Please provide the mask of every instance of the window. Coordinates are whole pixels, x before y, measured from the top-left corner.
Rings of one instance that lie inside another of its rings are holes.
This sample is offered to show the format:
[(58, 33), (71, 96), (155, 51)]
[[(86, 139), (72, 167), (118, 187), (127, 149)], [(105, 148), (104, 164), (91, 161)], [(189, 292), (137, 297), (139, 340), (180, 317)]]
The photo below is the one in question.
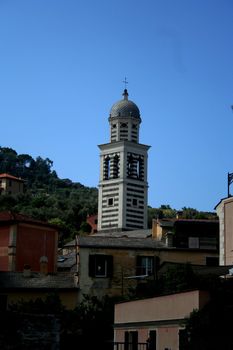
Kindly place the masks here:
[(143, 181), (144, 177), (144, 159), (141, 155), (138, 160), (138, 176), (139, 180)]
[(129, 331), (125, 332), (125, 345), (124, 350), (137, 350), (138, 348), (138, 332), (136, 331)]
[(154, 256), (138, 256), (137, 259), (136, 273), (138, 276), (143, 275), (150, 275), (154, 274), (155, 269), (154, 268), (154, 263), (155, 259)]
[(185, 329), (180, 329), (179, 332), (179, 350), (183, 350), (187, 349), (189, 344), (187, 330)]
[(92, 277), (110, 277), (112, 276), (113, 268), (113, 257), (109, 255), (105, 255), (98, 254), (94, 255), (89, 255), (89, 276)]
[(104, 163), (104, 167), (103, 172), (104, 172), (103, 176), (105, 180), (109, 179), (110, 177), (110, 158), (108, 155), (106, 158), (105, 156)]
[(188, 240), (189, 248), (199, 248), (199, 237), (189, 237)]
[(113, 206), (114, 202), (114, 199), (112, 198), (108, 198), (108, 206)]
[(137, 200), (138, 199), (133, 198), (132, 200), (132, 204), (133, 206), (137, 206), (138, 205)]
[(129, 177), (133, 177), (134, 169), (134, 160), (132, 154), (129, 154), (127, 161), (127, 176)]
[(7, 307), (7, 295), (0, 295), (0, 311), (6, 311)]
[(117, 155), (115, 155), (113, 159), (113, 178), (118, 178), (119, 176), (119, 156)]
[(219, 258), (217, 257), (206, 257), (206, 265), (209, 266), (218, 266), (219, 264)]
[(150, 350), (156, 350), (156, 330), (150, 330), (149, 333), (147, 341), (147, 349)]

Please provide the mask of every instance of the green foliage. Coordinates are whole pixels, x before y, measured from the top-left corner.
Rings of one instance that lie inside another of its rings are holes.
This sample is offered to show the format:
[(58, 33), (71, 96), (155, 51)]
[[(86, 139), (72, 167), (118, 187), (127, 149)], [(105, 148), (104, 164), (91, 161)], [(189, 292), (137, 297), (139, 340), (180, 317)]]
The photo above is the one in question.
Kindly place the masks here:
[(168, 205), (162, 205), (158, 208), (154, 208), (148, 207), (148, 227), (151, 228), (152, 226), (152, 219), (156, 219), (171, 218), (175, 218), (176, 216), (177, 211), (174, 209), (173, 209)]
[[(0, 196), (0, 211), (5, 210), (10, 210), (28, 215), (36, 219), (53, 222), (59, 219), (60, 221), (58, 225), (61, 229), (60, 242), (62, 244), (72, 239), (79, 233), (89, 232), (89, 228), (84, 226), (88, 215), (96, 214), (98, 205), (98, 192), (97, 188), (87, 187), (77, 182), (73, 182), (69, 179), (60, 179), (52, 168), (54, 163), (48, 158), (43, 159), (41, 156), (34, 158), (28, 154), (19, 154), (13, 149), (6, 147), (0, 147), (0, 173), (8, 173), (15, 176), (20, 177), (25, 180), (26, 192), (15, 197), (4, 195)], [(148, 227), (152, 228), (152, 218), (176, 218), (177, 211), (173, 209), (167, 204), (163, 204), (158, 208), (148, 208)], [(183, 218), (213, 218), (213, 213), (209, 213), (199, 212), (195, 209), (183, 207)]]
[(168, 269), (163, 275), (160, 279), (160, 287), (163, 293), (166, 293), (164, 294), (179, 292), (191, 289), (196, 288), (198, 284), (198, 280), (197, 277), (193, 271), (192, 267), (190, 263), (185, 263), (183, 264), (182, 264), (171, 266)]
[(182, 210), (182, 218), (187, 219), (217, 219), (217, 217), (216, 213), (211, 212), (207, 212), (199, 211), (193, 208), (187, 207), (183, 207)]
[(113, 327), (112, 327), (114, 320), (114, 304), (118, 299), (106, 296), (101, 299), (86, 295), (83, 301), (72, 311), (67, 313), (62, 322), (63, 333), (62, 340), (62, 344), (61, 348), (68, 349), (68, 344), (74, 341), (78, 343), (80, 349), (99, 348), (104, 349), (104, 347), (108, 341), (112, 341), (113, 337)]
[(16, 313), (20, 313), (41, 314), (61, 314), (65, 309), (61, 302), (61, 301), (59, 297), (56, 293), (51, 293), (46, 296), (45, 299), (37, 298), (34, 300), (25, 301), (23, 300), (16, 303), (13, 303), (9, 305), (8, 310)]
[(92, 229), (90, 225), (86, 222), (83, 222), (80, 226), (80, 233), (84, 233), (82, 234), (86, 233), (90, 233)]
[(221, 281), (217, 275), (213, 274), (202, 274), (194, 271), (192, 265), (189, 263), (183, 263), (176, 264), (175, 262), (173, 266), (172, 263), (166, 270), (162, 272), (158, 271), (158, 275), (147, 280), (142, 283), (138, 283), (135, 293), (134, 297), (138, 298), (151, 297), (170, 294), (175, 293), (183, 292), (196, 289), (209, 291), (213, 295), (220, 287)]
[(60, 244), (72, 239), (78, 234), (82, 224), (86, 221), (87, 214), (91, 215), (96, 214), (97, 210), (98, 193), (97, 188), (87, 187), (77, 182), (73, 182), (69, 179), (60, 179), (52, 168), (53, 162), (48, 158), (44, 159), (40, 157), (34, 159), (28, 154), (18, 154), (15, 150), (5, 147), (0, 147), (0, 173), (8, 173), (15, 176), (20, 177), (25, 180), (26, 190), (24, 194), (20, 194), (16, 196), (12, 196), (4, 195), (0, 196), (0, 211), (5, 210), (10, 210), (28, 215), (33, 218), (57, 224), (60, 229)]
[(233, 314), (233, 288), (232, 281), (222, 281), (222, 285), (221, 288), (217, 289), (209, 302), (204, 308), (199, 311), (195, 310), (191, 313), (190, 317), (185, 320), (185, 329), (188, 340), (186, 346), (182, 347), (181, 350), (193, 350), (197, 349), (204, 350), (218, 350), (220, 349), (229, 350), (233, 349), (233, 336), (232, 332)]
[(196, 209), (188, 207), (183, 207), (181, 211), (172, 208), (168, 205), (163, 204), (158, 208), (153, 208), (149, 206), (148, 209), (148, 227), (151, 228), (152, 226), (152, 219), (159, 219), (176, 218), (177, 214), (181, 215), (180, 218), (185, 219), (204, 219), (209, 220), (218, 219), (217, 214), (213, 212), (207, 212), (199, 211)]

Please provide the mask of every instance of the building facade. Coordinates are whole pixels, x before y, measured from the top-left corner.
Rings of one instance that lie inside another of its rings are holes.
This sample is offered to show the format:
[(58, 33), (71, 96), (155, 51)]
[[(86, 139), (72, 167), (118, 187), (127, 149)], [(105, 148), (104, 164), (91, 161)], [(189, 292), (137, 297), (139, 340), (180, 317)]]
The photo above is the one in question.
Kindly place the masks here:
[(148, 190), (147, 175), (147, 153), (150, 146), (144, 145), (139, 143), (139, 131), (141, 120), (139, 109), (136, 104), (128, 99), (128, 93), (125, 88), (123, 95), (123, 99), (115, 103), (110, 110), (109, 122), (110, 126), (110, 143), (99, 145), (100, 153), (100, 174), (99, 189), (98, 212), (98, 231), (117, 231), (143, 229), (147, 229), (147, 194)]
[(11, 175), (6, 173), (2, 173), (1, 175), (0, 173), (0, 195), (3, 194), (12, 195), (16, 195), (24, 192), (24, 180), (21, 180), (23, 179)]
[[(112, 297), (119, 296), (126, 296), (141, 293), (141, 291), (146, 291), (147, 286), (156, 286), (158, 280), (164, 272), (168, 263), (170, 265), (190, 263), (195, 269), (195, 273), (213, 273), (216, 267), (211, 262), (218, 260), (218, 248), (214, 246), (205, 247), (201, 246), (193, 248), (187, 247), (179, 247), (171, 246), (168, 241), (154, 238), (151, 234), (152, 230), (144, 230), (140, 231), (124, 231), (121, 233), (113, 233), (112, 236), (94, 234), (89, 236), (80, 236), (77, 240), (66, 244), (63, 251), (63, 260), (59, 264), (59, 271), (66, 271), (69, 264), (71, 271), (75, 271), (75, 264), (77, 264), (76, 268), (80, 293), (80, 301), (84, 295), (94, 296), (101, 298), (107, 295)], [(222, 275), (222, 270), (216, 274)]]
[(209, 294), (203, 291), (195, 290), (187, 292), (173, 294), (157, 297), (120, 303), (115, 305), (114, 334), (114, 342), (123, 348), (123, 344), (127, 348), (136, 349), (138, 344), (145, 344), (149, 338), (153, 345), (148, 349), (159, 350), (176, 350), (180, 348), (180, 343), (182, 342), (184, 325), (185, 318), (190, 316), (190, 313), (194, 310), (202, 309), (205, 304), (209, 301)]
[(32, 271), (37, 272), (43, 271), (49, 273), (54, 273), (57, 269), (57, 252), (58, 232), (56, 227), (45, 222), (39, 221), (23, 215), (10, 212), (0, 212), (0, 271), (8, 271), (23, 272), (26, 267)]
[(79, 289), (75, 272), (57, 272), (58, 231), (57, 227), (46, 222), (35, 220), (27, 216), (21, 214), (10, 212), (0, 212), (0, 311), (7, 309), (10, 304), (25, 301), (35, 300), (38, 298), (45, 299), (49, 293), (58, 293), (63, 305), (70, 309), (74, 308), (77, 304), (78, 298), (78, 289)]
[(217, 214), (219, 218), (219, 223), (220, 227), (219, 231), (219, 264), (222, 265), (232, 265), (233, 263), (233, 197), (230, 196), (230, 197), (222, 199), (215, 207)]

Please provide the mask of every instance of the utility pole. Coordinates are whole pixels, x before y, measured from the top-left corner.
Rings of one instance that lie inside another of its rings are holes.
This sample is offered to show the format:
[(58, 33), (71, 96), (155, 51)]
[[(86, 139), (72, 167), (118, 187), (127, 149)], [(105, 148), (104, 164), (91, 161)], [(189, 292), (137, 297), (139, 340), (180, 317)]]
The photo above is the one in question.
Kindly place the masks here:
[(228, 171), (228, 182), (227, 180), (228, 186), (228, 197), (232, 196), (230, 194), (230, 186), (233, 181), (233, 173), (229, 173)]

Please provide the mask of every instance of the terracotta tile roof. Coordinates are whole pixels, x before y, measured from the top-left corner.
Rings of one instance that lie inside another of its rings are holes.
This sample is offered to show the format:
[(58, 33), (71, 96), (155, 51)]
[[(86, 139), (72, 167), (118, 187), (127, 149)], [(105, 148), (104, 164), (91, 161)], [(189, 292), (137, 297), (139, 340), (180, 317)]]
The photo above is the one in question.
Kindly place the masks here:
[(0, 178), (4, 178), (11, 179), (17, 181), (23, 182), (25, 181), (21, 178), (16, 177), (12, 175), (6, 173), (2, 173), (1, 175), (0, 173)]

